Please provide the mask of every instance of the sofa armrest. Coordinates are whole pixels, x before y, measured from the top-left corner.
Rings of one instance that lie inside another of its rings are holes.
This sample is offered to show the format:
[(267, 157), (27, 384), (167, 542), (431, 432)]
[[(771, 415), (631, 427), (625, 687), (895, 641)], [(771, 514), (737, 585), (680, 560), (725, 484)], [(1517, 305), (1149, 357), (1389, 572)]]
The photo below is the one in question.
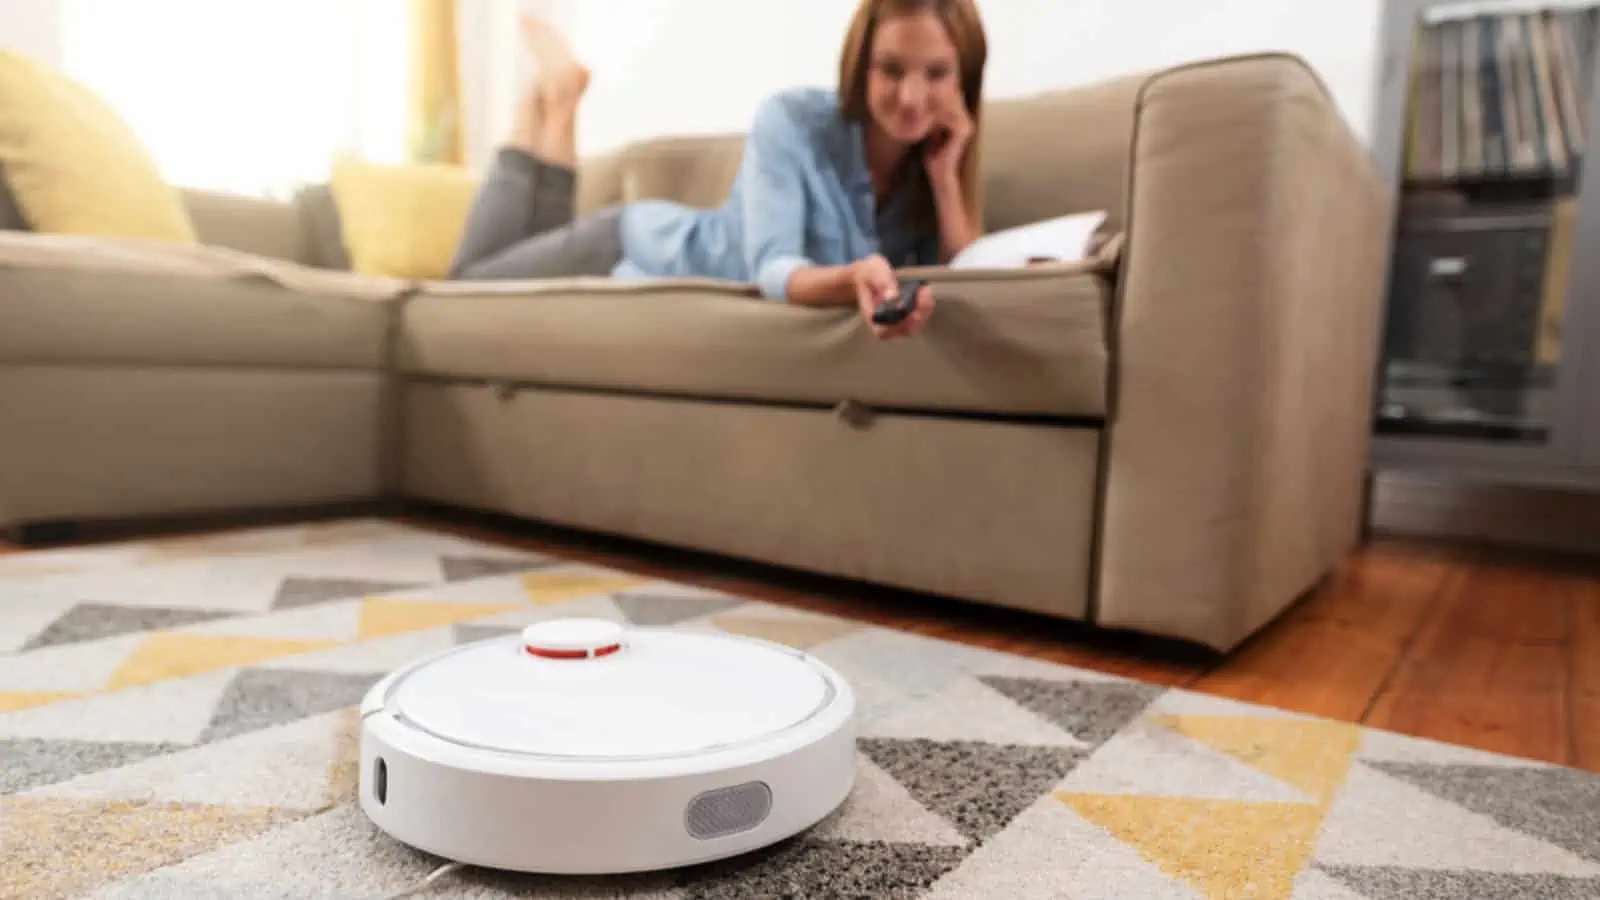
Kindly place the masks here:
[(1148, 78), (1140, 92), (1132, 141), (1125, 244), (1112, 329), (1114, 394), (1106, 447), (1097, 618), (1100, 624), (1179, 636), (1226, 650), (1267, 622), (1336, 566), (1360, 536), (1391, 201), (1370, 159), (1314, 73), (1293, 56), (1269, 54), (1216, 60), (1175, 68)]

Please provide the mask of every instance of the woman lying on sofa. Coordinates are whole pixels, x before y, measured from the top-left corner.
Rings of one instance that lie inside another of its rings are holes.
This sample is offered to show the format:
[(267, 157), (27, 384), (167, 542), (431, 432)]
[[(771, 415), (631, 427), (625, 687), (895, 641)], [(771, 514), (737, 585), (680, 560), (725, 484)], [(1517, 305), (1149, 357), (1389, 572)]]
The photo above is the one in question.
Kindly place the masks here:
[(974, 0), (862, 0), (844, 43), (838, 91), (799, 87), (778, 93), (762, 104), (747, 135), (741, 167), (726, 203), (710, 211), (661, 200), (638, 201), (575, 217), (576, 170), (575, 121), (590, 76), (555, 29), (541, 19), (524, 20), (524, 37), (540, 72), (522, 104), (513, 140), (498, 153), (472, 208), (450, 274), (461, 279), (530, 278), (588, 275), (635, 277), (694, 276), (753, 282), (766, 297), (811, 306), (855, 306), (880, 337), (907, 336), (923, 327), (935, 301), (926, 286), (918, 293), (916, 310), (896, 326), (873, 325), (872, 309), (898, 293), (895, 265), (944, 265), (978, 235), (976, 135), (987, 42)]

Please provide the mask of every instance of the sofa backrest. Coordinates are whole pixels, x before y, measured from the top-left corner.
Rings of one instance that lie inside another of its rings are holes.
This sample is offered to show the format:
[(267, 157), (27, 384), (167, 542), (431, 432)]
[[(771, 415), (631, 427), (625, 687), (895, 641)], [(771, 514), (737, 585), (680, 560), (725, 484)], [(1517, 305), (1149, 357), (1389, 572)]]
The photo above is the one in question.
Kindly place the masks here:
[(743, 153), (744, 134), (723, 134), (698, 136), (669, 136), (642, 140), (605, 155), (583, 160), (580, 167), (579, 208), (584, 211), (618, 203), (647, 199), (667, 199), (702, 207), (713, 207), (723, 202), (732, 186)]
[(196, 231), (202, 243), (273, 258), (312, 265), (315, 259), (304, 217), (296, 203), (185, 187), (180, 190)]
[(989, 103), (985, 115), (983, 155), (985, 227), (990, 230), (1017, 226), (1056, 216), (1099, 210), (1107, 211), (1110, 222), (1121, 223), (1126, 199), (1137, 98), (1147, 76), (1140, 74)]
[[(1089, 85), (988, 102), (986, 106), (982, 152), (986, 228), (992, 230), (1088, 210), (1105, 210), (1119, 220), (1125, 192), (1137, 94), (1145, 75), (1130, 75)], [(745, 142), (741, 133), (690, 137), (676, 136), (642, 140), (612, 153), (585, 160), (581, 168), (579, 207), (585, 211), (621, 202), (660, 197), (707, 208), (723, 202), (736, 175)]]
[[(982, 150), (986, 229), (994, 230), (1088, 210), (1107, 210), (1113, 224), (1122, 221), (1138, 92), (1149, 75), (1134, 74), (1086, 85), (988, 102)], [(728, 194), (741, 160), (745, 138), (741, 133), (700, 136), (668, 136), (640, 141), (612, 153), (586, 158), (580, 168), (578, 205), (582, 212), (638, 199), (665, 198), (704, 207), (719, 205)], [(337, 210), (326, 185), (316, 185), (287, 202), (193, 189), (181, 191), (203, 243), (324, 268), (347, 269), (350, 261), (340, 240)], [(18, 214), (5, 203), (4, 184), (0, 180), (0, 228), (26, 228)]]
[[(323, 268), (348, 269), (348, 257), (340, 240), (337, 212), (325, 186), (313, 186), (290, 202), (181, 187), (179, 193), (202, 243)], [(31, 231), (14, 195), (0, 170), (0, 231)]]

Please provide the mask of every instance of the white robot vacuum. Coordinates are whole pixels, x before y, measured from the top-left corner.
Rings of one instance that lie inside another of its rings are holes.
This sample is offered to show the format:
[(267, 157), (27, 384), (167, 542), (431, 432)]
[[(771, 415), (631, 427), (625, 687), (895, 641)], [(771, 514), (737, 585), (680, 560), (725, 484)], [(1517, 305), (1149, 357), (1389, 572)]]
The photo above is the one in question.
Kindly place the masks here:
[(361, 705), (360, 805), (376, 826), (404, 844), (459, 863), (522, 872), (595, 875), (675, 868), (746, 853), (805, 831), (837, 809), (851, 792), (855, 776), (855, 702), (849, 684), (833, 670), (807, 654), (778, 644), (731, 635), (630, 627), (606, 620), (572, 619), (540, 623), (512, 636), (457, 647), (398, 670), (373, 686)]

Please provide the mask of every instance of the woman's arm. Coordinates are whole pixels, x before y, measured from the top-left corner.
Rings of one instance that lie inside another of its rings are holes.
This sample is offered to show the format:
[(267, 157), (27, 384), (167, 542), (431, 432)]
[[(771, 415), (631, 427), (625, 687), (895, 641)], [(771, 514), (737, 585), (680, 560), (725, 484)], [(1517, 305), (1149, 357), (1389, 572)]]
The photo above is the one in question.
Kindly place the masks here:
[(856, 266), (852, 264), (829, 266), (807, 264), (795, 269), (788, 279), (788, 299), (792, 304), (810, 306), (854, 306), (857, 302), (856, 277)]
[(861, 274), (861, 264), (822, 265), (805, 256), (804, 235), (807, 198), (803, 182), (804, 164), (799, 154), (810, 142), (784, 94), (767, 99), (756, 111), (747, 139), (743, 166), (748, 174), (742, 198), (746, 262), (763, 296), (803, 306), (856, 306), (859, 302), (857, 284)]
[(807, 144), (786, 97), (777, 94), (758, 107), (747, 137), (743, 167), (748, 176), (742, 197), (746, 263), (764, 297), (805, 305), (846, 305), (855, 303), (853, 280), (849, 266), (820, 266), (805, 255), (803, 234), (807, 199), (803, 182), (804, 167), (798, 149)]
[[(878, 300), (894, 296), (898, 288), (892, 270), (880, 255), (842, 265), (820, 265), (805, 255), (804, 237), (807, 196), (803, 182), (804, 164), (799, 151), (810, 143), (784, 95), (777, 95), (763, 103), (756, 113), (746, 143), (743, 166), (747, 174), (742, 201), (747, 266), (764, 296), (803, 306), (857, 307), (868, 320)], [(910, 324), (917, 325), (927, 316), (921, 308)], [(897, 332), (903, 329), (890, 329), (879, 333)], [(931, 295), (923, 305), (931, 307)]]

